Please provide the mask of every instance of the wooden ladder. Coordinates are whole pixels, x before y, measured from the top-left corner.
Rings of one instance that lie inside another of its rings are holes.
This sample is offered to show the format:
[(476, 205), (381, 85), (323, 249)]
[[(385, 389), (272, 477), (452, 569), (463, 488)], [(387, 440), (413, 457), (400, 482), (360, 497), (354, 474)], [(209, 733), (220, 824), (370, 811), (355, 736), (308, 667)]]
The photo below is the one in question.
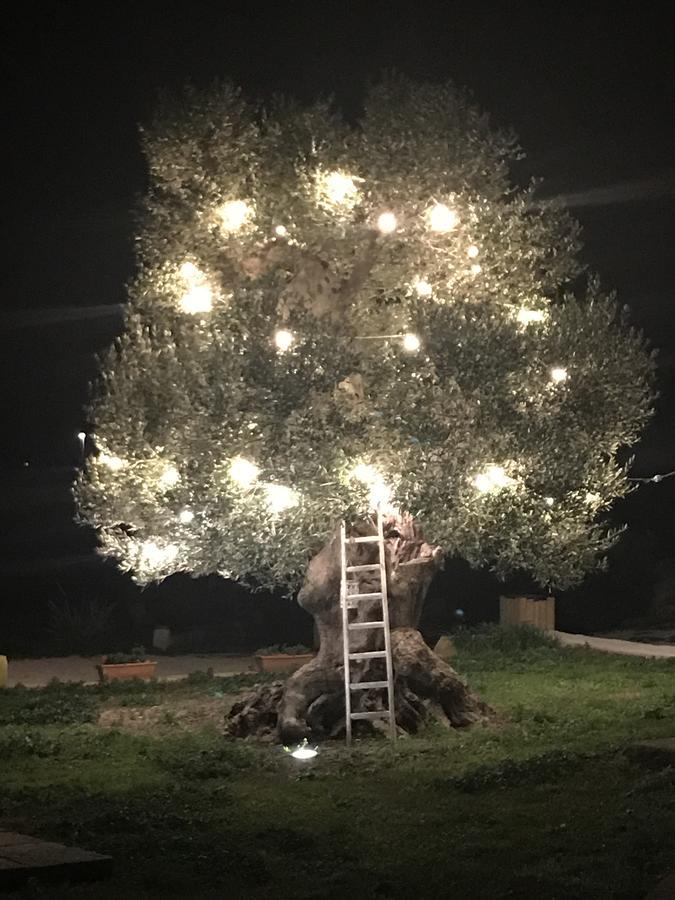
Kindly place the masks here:
[[(347, 537), (345, 522), (341, 526), (341, 585), (340, 600), (342, 613), (344, 665), (346, 743), (351, 745), (352, 733), (352, 721), (357, 720), (388, 719), (390, 738), (396, 739), (396, 729), (393, 670), (388, 606), (385, 551), (382, 516), (379, 507), (377, 513), (377, 534), (372, 536)], [(352, 712), (352, 691), (387, 688), (387, 709), (362, 712)], [(380, 658), (386, 660), (386, 680), (351, 682), (351, 663), (356, 661)], [(351, 652), (349, 637), (352, 632), (367, 629), (382, 629), (384, 636), (384, 650), (361, 652)], [(379, 562), (374, 564), (350, 565), (347, 558), (348, 549), (355, 543), (378, 543)], [(380, 600), (382, 612), (381, 618), (371, 621), (349, 622), (349, 610), (358, 608), (359, 603), (368, 600)], [(358, 572), (372, 572), (379, 571), (380, 590), (375, 592), (358, 593)], [(350, 586), (356, 584), (357, 593), (350, 592)]]

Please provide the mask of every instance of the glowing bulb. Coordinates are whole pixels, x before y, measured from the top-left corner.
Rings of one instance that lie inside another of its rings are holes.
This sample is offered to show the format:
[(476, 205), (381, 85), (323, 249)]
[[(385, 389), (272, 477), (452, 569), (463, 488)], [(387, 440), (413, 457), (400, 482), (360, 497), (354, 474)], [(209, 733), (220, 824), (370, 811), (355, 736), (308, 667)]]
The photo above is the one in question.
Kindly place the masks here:
[(181, 297), (180, 305), (183, 311), (190, 314), (202, 313), (211, 311), (212, 307), (212, 293), (211, 289), (208, 285), (203, 284), (192, 286), (190, 290)]
[(566, 369), (561, 367), (555, 367), (550, 370), (550, 376), (552, 381), (556, 383), (561, 383), (567, 380), (568, 375)]
[(290, 488), (282, 485), (274, 484), (266, 484), (265, 488), (268, 506), (272, 513), (279, 513), (298, 505), (299, 500), (297, 493)]
[(190, 524), (194, 519), (194, 514), (190, 509), (185, 509), (180, 512), (178, 517), (181, 524)]
[(184, 280), (189, 282), (202, 280), (203, 274), (194, 263), (187, 261), (180, 266), (179, 273)]
[(377, 218), (377, 227), (380, 232), (384, 234), (389, 234), (395, 232), (398, 226), (396, 216), (391, 212), (384, 212)]
[(353, 178), (340, 171), (334, 171), (325, 175), (321, 180), (321, 184), (323, 191), (330, 202), (334, 204), (353, 204), (358, 194), (358, 188)]
[(444, 233), (453, 230), (458, 223), (458, 217), (454, 210), (443, 204), (437, 203), (427, 212), (428, 224), (432, 231)]
[(287, 351), (291, 346), (294, 340), (293, 334), (289, 330), (280, 329), (275, 334), (275, 343), (278, 349), (282, 352)]
[(122, 469), (125, 464), (121, 458), (111, 455), (105, 453), (101, 453), (98, 458), (99, 462), (107, 466), (111, 471), (118, 471)]
[(274, 230), (276, 235), (280, 237), (283, 237), (287, 235), (287, 231), (286, 227), (282, 225), (277, 225)]
[(544, 498), (544, 501), (547, 506), (552, 507), (554, 504), (554, 498), (549, 496), (548, 496)]
[(414, 284), (414, 287), (417, 293), (421, 297), (429, 297), (432, 295), (433, 291), (432, 285), (427, 281), (423, 279), (417, 279)]
[(600, 493), (592, 492), (587, 492), (585, 495), (585, 499), (586, 503), (590, 504), (594, 504), (598, 503), (601, 499)]
[(546, 313), (542, 310), (537, 310), (522, 308), (517, 312), (517, 319), (521, 324), (526, 325), (535, 322), (540, 322), (545, 319)]
[(169, 544), (162, 547), (152, 540), (146, 540), (141, 547), (141, 554), (140, 559), (141, 563), (151, 568), (159, 568), (171, 562), (178, 555), (178, 547), (174, 544)]
[(86, 439), (86, 433), (82, 432), (79, 432), (77, 436), (80, 441), (84, 442)]
[(480, 274), (482, 270), (482, 266), (480, 264), (476, 263), (471, 265), (470, 270), (472, 275), (476, 275)]
[(470, 245), (467, 250), (468, 257), (474, 259), (479, 255), (479, 250), (478, 246), (474, 245)]
[(296, 759), (303, 760), (307, 760), (316, 757), (319, 751), (315, 748), (311, 748), (307, 746), (300, 746), (291, 752), (291, 756)]
[(410, 352), (414, 352), (420, 349), (420, 341), (416, 334), (410, 333), (405, 333), (403, 340), (403, 347), (406, 351)]
[(496, 491), (511, 486), (515, 480), (509, 477), (501, 466), (489, 466), (485, 471), (475, 476), (473, 480), (473, 484), (480, 492), (484, 493)]
[(175, 486), (180, 481), (180, 475), (177, 469), (172, 465), (167, 465), (159, 478), (159, 483), (161, 487), (167, 488)]
[(231, 232), (239, 230), (247, 221), (252, 215), (252, 209), (245, 201), (239, 200), (232, 200), (221, 205), (217, 211), (218, 215), (221, 220), (222, 226), (225, 231)]
[(354, 466), (350, 473), (350, 477), (363, 483), (369, 487), (369, 505), (374, 509), (379, 506), (383, 512), (394, 511), (394, 507), (391, 505), (392, 493), (392, 489), (385, 481), (382, 475), (374, 466), (365, 463), (361, 463)]
[(230, 478), (236, 483), (242, 487), (248, 487), (256, 481), (259, 475), (259, 469), (257, 465), (241, 457), (236, 457), (230, 461), (229, 472)]

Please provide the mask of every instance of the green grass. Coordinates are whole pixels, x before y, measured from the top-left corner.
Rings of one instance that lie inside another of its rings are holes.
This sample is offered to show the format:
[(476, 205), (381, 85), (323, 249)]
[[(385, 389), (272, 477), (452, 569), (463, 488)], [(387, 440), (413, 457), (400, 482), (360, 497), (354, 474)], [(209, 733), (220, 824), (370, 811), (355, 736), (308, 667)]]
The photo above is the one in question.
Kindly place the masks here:
[[(172, 705), (185, 698), (229, 696), (248, 685), (240, 680), (196, 678), (190, 683), (104, 687), (52, 686), (41, 691), (11, 690), (0, 694), (0, 826), (113, 854), (117, 862), (113, 878), (95, 887), (96, 898), (136, 897), (339, 898), (348, 897), (569, 898), (640, 898), (675, 862), (675, 772), (672, 768), (648, 769), (623, 751), (635, 740), (675, 736), (675, 666), (672, 661), (643, 660), (551, 646), (527, 633), (491, 629), (459, 635), (456, 667), (499, 712), (498, 723), (461, 731), (433, 731), (392, 744), (383, 740), (361, 741), (348, 751), (341, 743), (326, 744), (312, 763), (298, 763), (276, 746), (224, 741), (215, 726), (191, 732), (168, 728), (157, 734), (103, 729), (94, 724), (99, 709), (117, 705)], [(34, 887), (23, 896), (90, 897), (92, 887)]]

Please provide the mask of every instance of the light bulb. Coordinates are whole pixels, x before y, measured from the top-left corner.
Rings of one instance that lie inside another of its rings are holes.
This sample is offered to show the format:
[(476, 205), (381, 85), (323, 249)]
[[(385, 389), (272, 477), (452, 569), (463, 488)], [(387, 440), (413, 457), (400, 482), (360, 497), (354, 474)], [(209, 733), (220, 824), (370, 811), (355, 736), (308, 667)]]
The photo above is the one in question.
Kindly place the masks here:
[(86, 439), (86, 433), (80, 431), (77, 436), (80, 441), (84, 442)]
[(280, 329), (275, 334), (275, 343), (277, 348), (282, 352), (287, 351), (291, 346), (294, 340), (293, 334), (289, 331), (284, 329)]
[(556, 383), (561, 383), (567, 380), (568, 375), (566, 369), (561, 367), (555, 367), (550, 370), (550, 376), (552, 381)]
[(553, 497), (548, 496), (544, 498), (544, 501), (547, 506), (551, 507), (553, 506), (555, 501)]
[(280, 237), (283, 237), (287, 235), (287, 228), (283, 225), (277, 225), (274, 230), (276, 235)]
[(482, 266), (480, 264), (476, 263), (471, 265), (470, 270), (472, 275), (476, 275), (480, 274), (482, 270)]
[(172, 465), (167, 465), (164, 469), (158, 480), (161, 487), (167, 488), (175, 486), (180, 481), (180, 475), (177, 469)]
[(445, 204), (437, 203), (427, 212), (428, 224), (432, 231), (443, 233), (448, 232), (454, 229), (458, 223), (458, 217), (456, 213)]
[(414, 287), (417, 293), (421, 297), (429, 297), (432, 295), (433, 291), (432, 285), (427, 281), (423, 279), (417, 279), (414, 284)]
[(203, 284), (191, 286), (191, 289), (182, 296), (180, 303), (182, 310), (187, 313), (192, 314), (202, 313), (211, 311), (212, 307), (212, 292), (210, 286)]
[(258, 466), (248, 460), (241, 457), (236, 457), (230, 461), (229, 472), (230, 478), (241, 487), (248, 487), (256, 481), (259, 474), (259, 470)]
[(297, 493), (290, 488), (282, 485), (274, 484), (266, 484), (265, 488), (268, 506), (272, 513), (279, 513), (284, 511), (297, 505), (299, 501)]
[(187, 282), (199, 281), (203, 278), (203, 274), (194, 263), (190, 261), (185, 261), (180, 267), (179, 271), (182, 278)]
[(189, 524), (193, 521), (194, 517), (194, 513), (189, 509), (185, 509), (180, 512), (178, 517), (181, 524)]
[(112, 471), (118, 471), (122, 469), (125, 464), (123, 460), (117, 456), (101, 453), (98, 457), (98, 461), (107, 466)]
[(353, 177), (336, 170), (323, 176), (320, 183), (323, 191), (329, 201), (334, 204), (352, 204), (358, 195), (358, 188)]
[(470, 245), (467, 250), (468, 257), (474, 259), (479, 255), (479, 250), (478, 246), (474, 245)]
[(141, 563), (151, 568), (158, 568), (171, 562), (178, 555), (178, 547), (174, 544), (169, 544), (162, 547), (152, 540), (146, 540), (141, 546), (141, 555), (140, 559)]
[(218, 215), (221, 220), (222, 226), (225, 231), (231, 232), (239, 230), (247, 221), (252, 215), (252, 209), (244, 200), (231, 200), (221, 205), (217, 211)]
[(508, 487), (514, 484), (514, 479), (509, 477), (501, 466), (491, 465), (484, 472), (480, 473), (474, 477), (473, 482), (474, 486), (482, 493), (491, 492)]
[(520, 323), (526, 325), (535, 322), (540, 322), (545, 319), (546, 313), (542, 310), (536, 310), (525, 308), (521, 308), (517, 314), (517, 318)]
[(382, 212), (377, 219), (377, 227), (380, 232), (384, 234), (389, 234), (395, 232), (398, 226), (396, 216), (391, 212)]
[(410, 333), (405, 333), (403, 340), (403, 345), (404, 349), (408, 352), (414, 352), (420, 349), (420, 341), (416, 334)]

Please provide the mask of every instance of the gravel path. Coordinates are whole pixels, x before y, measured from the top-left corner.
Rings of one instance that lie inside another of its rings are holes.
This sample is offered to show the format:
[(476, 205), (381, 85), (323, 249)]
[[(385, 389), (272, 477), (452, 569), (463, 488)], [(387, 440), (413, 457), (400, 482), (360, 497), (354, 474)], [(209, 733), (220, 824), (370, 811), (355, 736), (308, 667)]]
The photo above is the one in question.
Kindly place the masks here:
[(657, 658), (675, 658), (675, 645), (642, 643), (624, 640), (590, 636), (554, 631), (555, 635), (563, 646), (587, 646), (593, 649), (601, 651), (634, 656)]
[[(20, 683), (28, 687), (37, 687), (46, 685), (54, 678), (64, 681), (92, 683), (99, 679), (95, 667), (101, 661), (101, 657), (88, 657), (70, 656), (59, 658), (25, 659), (9, 661), (8, 677), (8, 687)], [(163, 656), (154, 657), (158, 663), (156, 673), (159, 679), (176, 679), (197, 671), (206, 671), (212, 668), (214, 675), (229, 675), (256, 671), (255, 659), (251, 656), (239, 656), (227, 654), (203, 654), (205, 655)]]

